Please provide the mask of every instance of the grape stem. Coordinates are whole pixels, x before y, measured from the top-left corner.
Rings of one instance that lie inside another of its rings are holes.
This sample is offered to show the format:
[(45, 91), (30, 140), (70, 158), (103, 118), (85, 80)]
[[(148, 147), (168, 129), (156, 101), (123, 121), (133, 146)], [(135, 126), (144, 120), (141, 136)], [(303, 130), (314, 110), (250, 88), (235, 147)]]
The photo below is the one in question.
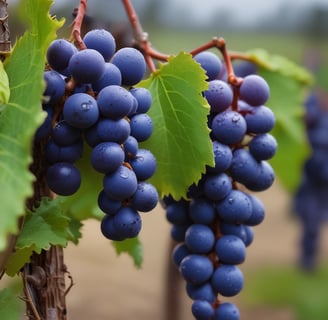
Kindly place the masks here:
[(71, 35), (71, 39), (75, 41), (76, 46), (81, 50), (86, 49), (86, 46), (83, 41), (81, 35), (81, 29), (83, 21), (84, 16), (85, 16), (87, 5), (87, 0), (80, 0), (79, 7), (78, 5), (76, 17), (75, 17), (73, 24)]

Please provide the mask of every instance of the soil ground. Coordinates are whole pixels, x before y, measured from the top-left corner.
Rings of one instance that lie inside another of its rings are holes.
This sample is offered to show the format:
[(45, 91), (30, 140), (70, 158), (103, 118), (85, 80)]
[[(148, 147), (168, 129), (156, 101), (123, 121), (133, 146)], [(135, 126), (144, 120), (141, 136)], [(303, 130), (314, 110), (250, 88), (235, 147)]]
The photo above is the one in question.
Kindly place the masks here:
[[(101, 236), (99, 229), (99, 223), (95, 221), (86, 221), (83, 230), (83, 238), (78, 246), (70, 245), (65, 252), (65, 260), (74, 280), (74, 285), (66, 298), (70, 320), (129, 320), (193, 320), (190, 310), (190, 299), (185, 295), (183, 282), (175, 279), (171, 280), (169, 294), (174, 302), (166, 308), (167, 271), (169, 250), (169, 226), (165, 219), (163, 208), (159, 207), (152, 212), (143, 216), (143, 229), (140, 236), (144, 247), (144, 260), (142, 268), (138, 270), (134, 266), (131, 258), (124, 254), (118, 257), (110, 243)], [(253, 244), (248, 248), (246, 261), (241, 268), (245, 271), (265, 265), (295, 264), (297, 260), (298, 249), (297, 245), (299, 232), (297, 220), (290, 213), (290, 197), (276, 182), (271, 189), (265, 192), (257, 194), (266, 205), (266, 217), (263, 223), (255, 228), (255, 238)], [(294, 320), (292, 310), (288, 308), (278, 309), (264, 307), (252, 309), (244, 305), (241, 298), (237, 297), (229, 301), (236, 300), (241, 312), (241, 320)], [(178, 306), (181, 311), (177, 314), (166, 317), (165, 309), (173, 310)]]

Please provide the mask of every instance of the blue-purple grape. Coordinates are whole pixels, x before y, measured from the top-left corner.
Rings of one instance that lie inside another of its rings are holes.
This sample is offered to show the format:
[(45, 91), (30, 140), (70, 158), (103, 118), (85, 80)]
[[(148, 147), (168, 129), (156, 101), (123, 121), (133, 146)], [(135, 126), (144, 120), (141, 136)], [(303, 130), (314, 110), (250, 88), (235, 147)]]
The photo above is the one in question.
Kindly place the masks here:
[(232, 265), (240, 264), (244, 262), (246, 257), (246, 248), (245, 244), (238, 236), (232, 235), (224, 235), (217, 240), (215, 246), (215, 251), (220, 263)]
[(244, 279), (242, 271), (235, 265), (221, 264), (214, 272), (212, 276), (211, 281), (214, 291), (219, 294), (225, 297), (231, 297), (236, 295), (242, 290), (244, 283)]
[(213, 118), (212, 125), (212, 133), (215, 139), (220, 142), (224, 144), (229, 145), (234, 144), (240, 142), (243, 138), (245, 134), (247, 129), (246, 122), (243, 116), (239, 113), (231, 110), (227, 110), (218, 114)]
[(139, 182), (136, 190), (131, 199), (131, 206), (135, 209), (141, 212), (148, 212), (154, 209), (156, 206), (158, 202), (159, 198), (158, 193), (156, 189), (152, 184), (145, 182)]
[(208, 257), (204, 255), (194, 254), (190, 254), (183, 259), (180, 264), (180, 271), (184, 279), (189, 282), (193, 284), (203, 284), (211, 278), (213, 271), (213, 265), (211, 261)]
[(92, 151), (91, 156), (91, 163), (93, 168), (98, 172), (106, 174), (111, 173), (117, 170), (121, 166), (123, 162), (125, 157), (124, 152), (122, 148), (118, 143), (112, 142), (102, 142), (95, 146)]
[(81, 182), (81, 176), (79, 171), (73, 164), (65, 162), (58, 162), (47, 168), (46, 175), (46, 180), (47, 184), (52, 191), (56, 194), (66, 196), (74, 194), (79, 189)]
[(120, 200), (122, 201), (132, 196), (136, 192), (138, 183), (137, 178), (134, 171), (123, 165), (121, 165), (115, 172), (105, 175), (103, 181), (103, 185), (105, 193), (111, 198), (115, 200)]
[(266, 103), (269, 98), (270, 94), (270, 89), (268, 84), (265, 79), (258, 75), (251, 74), (245, 77), (240, 87), (240, 99), (244, 100), (247, 103), (252, 106), (260, 106)]
[(144, 57), (140, 51), (134, 48), (130, 47), (124, 47), (126, 48), (119, 49), (114, 55), (111, 62), (119, 68), (121, 72), (122, 78), (122, 84), (128, 86), (132, 86), (140, 82), (145, 74), (146, 70), (146, 63)]
[(114, 120), (118, 120), (128, 115), (133, 106), (134, 101), (132, 96), (129, 91), (122, 87), (117, 85), (111, 85), (107, 86), (100, 91), (97, 97), (97, 101), (100, 113), (104, 117), (109, 118)]
[(194, 56), (194, 58), (201, 66), (205, 71), (209, 81), (216, 79), (219, 75), (222, 67), (222, 63), (219, 57), (213, 53), (208, 51), (204, 51)]
[(72, 76), (77, 82), (82, 83), (93, 83), (99, 80), (103, 75), (105, 71), (105, 61), (102, 55), (97, 51), (93, 49), (84, 49), (73, 54), (69, 61), (68, 69)]
[(109, 61), (112, 57), (116, 49), (116, 43), (114, 38), (112, 34), (108, 31), (104, 29), (94, 29), (89, 31), (84, 35), (83, 40), (87, 48), (96, 50), (97, 51), (102, 55), (105, 61)]
[(213, 80), (209, 82), (209, 88), (204, 93), (204, 95), (210, 106), (211, 112), (216, 113), (222, 112), (231, 106), (233, 99), (233, 93), (231, 87), (225, 82), (221, 80)]
[(77, 51), (76, 47), (70, 42), (65, 39), (57, 39), (53, 41), (52, 41), (47, 50), (47, 55), (46, 53), (47, 60), (52, 69), (57, 71), (61, 74), (68, 66), (70, 58), (77, 52)]
[(152, 104), (152, 97), (150, 92), (148, 89), (140, 87), (136, 88), (132, 88), (130, 91), (131, 94), (136, 98), (137, 102), (137, 108), (136, 113), (144, 113), (148, 112)]
[(84, 129), (90, 127), (98, 121), (99, 115), (99, 111), (98, 107), (97, 102), (93, 97), (85, 93), (77, 93), (68, 97), (64, 105), (63, 112), (64, 120), (73, 127), (78, 128)]
[(43, 95), (44, 95), (46, 99), (48, 104), (54, 105), (58, 102), (63, 98), (65, 91), (66, 84), (62, 76), (57, 72), (53, 70), (49, 70), (44, 72), (44, 79), (46, 83), (46, 87), (44, 92)]
[(190, 252), (200, 254), (205, 254), (211, 251), (214, 245), (215, 241), (215, 236), (212, 229), (208, 226), (207, 226), (200, 224), (192, 224), (186, 231), (185, 238), (185, 242)]
[(152, 119), (148, 115), (144, 113), (139, 113), (141, 114), (136, 114), (131, 117), (130, 120), (131, 136), (135, 137), (138, 142), (141, 142), (147, 140), (151, 135), (153, 131), (153, 123)]

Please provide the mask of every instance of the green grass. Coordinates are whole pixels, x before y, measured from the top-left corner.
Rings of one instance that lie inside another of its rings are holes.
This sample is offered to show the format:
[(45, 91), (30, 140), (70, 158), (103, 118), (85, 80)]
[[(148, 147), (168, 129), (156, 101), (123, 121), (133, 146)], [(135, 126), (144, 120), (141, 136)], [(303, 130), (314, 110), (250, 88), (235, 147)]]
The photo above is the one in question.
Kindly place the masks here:
[(319, 267), (317, 271), (312, 273), (308, 272), (304, 272), (291, 266), (279, 267), (268, 267), (250, 272), (248, 271), (245, 277), (246, 281), (243, 291), (240, 295), (240, 299), (246, 306), (255, 307), (265, 306), (270, 307), (289, 307), (293, 309), (296, 320), (328, 320), (328, 305), (327, 301), (328, 287), (328, 265), (326, 264)]

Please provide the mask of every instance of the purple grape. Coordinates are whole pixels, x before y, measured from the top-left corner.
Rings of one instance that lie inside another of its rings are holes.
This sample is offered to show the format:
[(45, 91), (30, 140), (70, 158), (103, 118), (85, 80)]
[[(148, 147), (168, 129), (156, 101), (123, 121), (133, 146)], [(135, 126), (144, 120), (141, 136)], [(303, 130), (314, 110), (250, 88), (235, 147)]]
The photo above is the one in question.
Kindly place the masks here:
[(192, 224), (186, 231), (185, 238), (185, 242), (189, 250), (193, 253), (204, 254), (210, 252), (214, 245), (215, 241), (215, 236), (211, 228), (207, 226), (200, 224)]
[(136, 192), (137, 188), (137, 179), (135, 173), (130, 169), (123, 165), (121, 165), (114, 173), (108, 174), (104, 177), (103, 182), (104, 190), (107, 196), (115, 200), (124, 200), (130, 197)]
[(79, 171), (73, 164), (65, 162), (57, 162), (49, 167), (46, 172), (46, 181), (50, 189), (56, 194), (66, 196), (74, 194), (79, 188), (81, 183), (81, 176)]
[(210, 106), (212, 114), (213, 113), (217, 113), (221, 112), (225, 110), (230, 106), (231, 106), (233, 99), (233, 93), (231, 87), (225, 82), (221, 80), (213, 80), (209, 82), (209, 88), (204, 93), (204, 95), (208, 102)]
[(237, 112), (231, 110), (227, 110), (218, 114), (213, 118), (212, 127), (212, 133), (215, 139), (220, 142), (227, 145), (235, 144), (241, 141), (245, 134), (247, 129), (246, 122), (242, 115)]
[(250, 133), (257, 133), (255, 134), (267, 133), (272, 130), (274, 126), (276, 121), (275, 116), (271, 109), (267, 107), (262, 105), (263, 106), (254, 107), (250, 107), (246, 110), (245, 115), (244, 117), (247, 125), (247, 132)]
[(213, 202), (208, 200), (204, 198), (196, 198), (192, 199), (189, 205), (189, 215), (191, 219), (193, 222), (198, 224), (209, 225), (214, 222), (216, 215), (216, 211)]
[(215, 246), (215, 251), (218, 258), (221, 263), (225, 264), (234, 265), (238, 264), (243, 263), (246, 257), (246, 248), (245, 244), (238, 236), (232, 235), (224, 235), (217, 240)]
[(260, 199), (253, 195), (249, 194), (248, 195), (252, 205), (252, 211), (251, 215), (247, 221), (245, 221), (245, 224), (249, 226), (254, 226), (258, 225), (264, 220), (265, 216), (265, 209), (264, 205)]
[(159, 197), (156, 189), (152, 184), (144, 182), (139, 182), (137, 188), (136, 192), (134, 194), (131, 199), (131, 206), (135, 209), (142, 212), (148, 212), (154, 209), (156, 206), (158, 202)]
[(249, 219), (252, 213), (252, 209), (251, 202), (246, 193), (242, 192), (243, 191), (233, 189), (225, 198), (218, 202), (216, 208), (219, 216), (224, 222), (233, 223), (243, 223)]
[(99, 194), (98, 197), (97, 202), (100, 209), (105, 213), (112, 216), (122, 207), (122, 203), (121, 201), (112, 199), (108, 197), (104, 191), (103, 189)]
[(213, 272), (213, 265), (211, 261), (207, 256), (196, 254), (190, 254), (183, 259), (180, 264), (180, 271), (184, 279), (189, 282), (193, 284), (203, 284), (208, 281), (211, 277)]
[(232, 188), (231, 180), (230, 179), (228, 175), (224, 173), (219, 173), (221, 174), (209, 175), (208, 175), (205, 181), (204, 188), (204, 193), (207, 198), (211, 200), (218, 201), (222, 199), (227, 196), (230, 192)]
[(233, 304), (229, 302), (224, 302), (219, 305), (215, 312), (215, 320), (240, 320), (240, 313), (237, 307)]
[(133, 106), (134, 101), (132, 96), (129, 91), (122, 87), (117, 85), (110, 85), (112, 86), (107, 86), (100, 91), (97, 98), (97, 101), (100, 112), (103, 117), (109, 118), (114, 120), (118, 120), (128, 115)]
[(142, 223), (140, 215), (136, 210), (128, 206), (120, 208), (116, 213), (113, 218), (113, 226), (117, 234), (124, 239), (128, 238), (132, 238), (136, 237), (139, 233), (141, 229), (142, 225)]
[(123, 150), (120, 145), (114, 142), (102, 142), (94, 147), (91, 154), (91, 163), (94, 169), (99, 172), (107, 174), (116, 171), (122, 164), (124, 160), (125, 155)]
[(204, 283), (205, 284), (197, 285), (187, 282), (186, 286), (186, 290), (189, 297), (194, 300), (204, 300), (209, 302), (212, 303), (214, 302), (216, 298), (216, 294), (215, 294), (211, 285), (209, 281)]
[(57, 122), (53, 128), (52, 131), (52, 138), (57, 145), (62, 146), (68, 146), (73, 144), (79, 140), (81, 139), (81, 131), (67, 123), (65, 120), (60, 120), (62, 121)]
[(94, 29), (89, 31), (84, 35), (83, 40), (87, 48), (97, 50), (103, 57), (105, 61), (109, 61), (112, 57), (116, 49), (116, 45), (115, 40), (112, 34), (106, 30), (102, 29)]
[(69, 61), (72, 56), (77, 52), (77, 48), (70, 42), (64, 39), (57, 39), (53, 41), (52, 41), (47, 50), (47, 60), (52, 69), (56, 70), (60, 73), (68, 67)]
[(62, 99), (65, 93), (65, 90), (66, 84), (63, 78), (58, 72), (51, 70), (49, 71), (45, 71), (44, 74), (44, 79), (46, 83), (46, 87), (44, 93), (42, 94), (46, 97), (48, 105), (49, 104), (54, 105)]
[(144, 113), (140, 113), (142, 114), (136, 114), (130, 118), (131, 136), (135, 137), (138, 142), (141, 142), (147, 140), (151, 135), (153, 131), (153, 122), (151, 118), (146, 114)]
[(194, 58), (201, 66), (205, 71), (209, 81), (216, 79), (217, 79), (222, 67), (222, 63), (219, 57), (213, 53), (209, 51), (204, 51), (194, 56)]
[(138, 180), (143, 181), (148, 179), (154, 175), (157, 166), (155, 157), (154, 156), (149, 150), (143, 149), (139, 149), (137, 153), (135, 158), (130, 161), (130, 163), (138, 179)]
[(98, 123), (97, 126), (97, 135), (99, 136), (102, 141), (107, 141), (116, 142), (122, 144), (129, 137), (130, 133), (130, 127), (129, 123), (126, 119), (122, 119), (114, 120), (106, 118), (101, 118)]
[(132, 88), (130, 91), (131, 94), (136, 98), (137, 102), (137, 108), (136, 113), (145, 113), (150, 109), (152, 102), (152, 97), (149, 90), (145, 88), (140, 87), (138, 88)]
[(121, 72), (122, 78), (122, 84), (128, 86), (132, 86), (136, 84), (141, 81), (146, 71), (146, 63), (144, 57), (140, 51), (134, 48), (130, 47), (124, 47), (126, 48), (119, 49), (114, 55), (111, 62), (119, 68)]
[(77, 93), (68, 97), (64, 104), (63, 113), (64, 119), (67, 123), (76, 128), (83, 128), (83, 129), (91, 127), (92, 125), (96, 123), (99, 117), (99, 111), (97, 103), (95, 99), (91, 96), (85, 93)]
[(265, 80), (265, 79), (260, 76), (256, 75), (249, 75), (244, 78), (242, 83), (240, 87), (240, 99), (244, 100), (247, 103), (252, 106), (260, 106), (266, 103), (269, 98), (270, 94), (270, 90), (269, 86)]
[(176, 267), (179, 267), (181, 262), (186, 256), (190, 254), (190, 252), (187, 246), (183, 243), (178, 243), (174, 248), (172, 252), (172, 259)]
[(214, 272), (211, 281), (214, 291), (219, 294), (226, 297), (231, 297), (236, 295), (243, 289), (244, 279), (243, 274), (239, 268), (235, 265), (231, 265), (221, 264)]
[(202, 320), (212, 319), (214, 315), (214, 310), (212, 306), (208, 301), (202, 300), (195, 300), (192, 304), (192, 314), (194, 315), (195, 319)]
[(97, 51), (93, 49), (85, 49), (75, 53), (70, 59), (68, 69), (72, 76), (77, 82), (82, 83), (93, 83), (99, 80), (103, 75), (105, 71), (105, 62), (103, 56)]
[(269, 133), (265, 133), (263, 134), (259, 134), (254, 137), (253, 138), (249, 144), (249, 149), (250, 153), (254, 156), (255, 159), (260, 160), (268, 160), (272, 158), (275, 154), (277, 149), (277, 142), (275, 138), (270, 134)]
[(114, 225), (114, 217), (110, 215), (105, 215), (102, 220), (101, 223), (101, 231), (104, 237), (110, 240), (119, 241), (125, 240), (125, 236), (119, 233), (119, 230), (116, 229)]

